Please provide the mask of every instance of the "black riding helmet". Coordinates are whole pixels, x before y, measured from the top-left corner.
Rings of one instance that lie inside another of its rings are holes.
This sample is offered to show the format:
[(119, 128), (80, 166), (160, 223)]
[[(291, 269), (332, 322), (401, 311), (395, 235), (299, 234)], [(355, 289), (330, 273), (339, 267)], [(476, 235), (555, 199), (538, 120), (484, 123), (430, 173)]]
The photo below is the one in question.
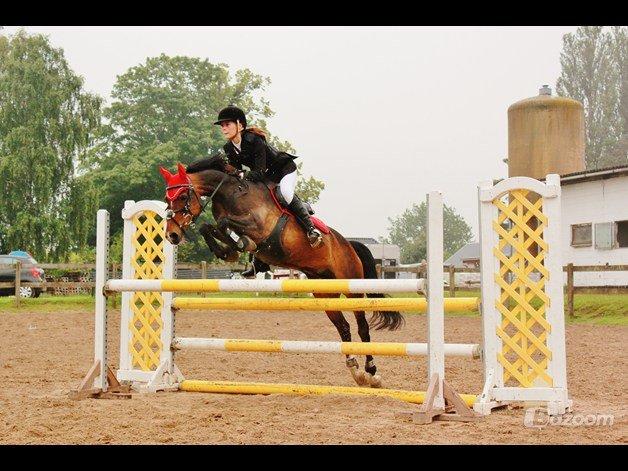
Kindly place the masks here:
[(225, 121), (239, 121), (245, 129), (247, 124), (245, 114), (241, 109), (233, 105), (229, 105), (221, 110), (218, 115), (218, 120), (213, 124), (218, 125)]

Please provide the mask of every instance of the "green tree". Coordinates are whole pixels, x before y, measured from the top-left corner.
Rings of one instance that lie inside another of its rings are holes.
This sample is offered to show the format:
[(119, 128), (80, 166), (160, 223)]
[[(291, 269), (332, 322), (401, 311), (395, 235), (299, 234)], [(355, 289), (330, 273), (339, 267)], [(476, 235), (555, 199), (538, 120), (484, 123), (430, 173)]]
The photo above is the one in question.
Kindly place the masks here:
[[(246, 69), (231, 74), (226, 64), (213, 64), (206, 60), (190, 57), (170, 57), (162, 54), (128, 70), (117, 79), (112, 92), (112, 104), (103, 112), (109, 123), (103, 129), (89, 161), (90, 179), (101, 190), (100, 206), (112, 212), (111, 227), (115, 235), (123, 228), (119, 215), (125, 200), (164, 199), (164, 184), (158, 171), (159, 165), (175, 170), (178, 161), (186, 164), (221, 150), (225, 142), (219, 127), (213, 125), (219, 110), (229, 104), (234, 104), (246, 110), (249, 123), (267, 131), (266, 118), (274, 115), (268, 103), (261, 95), (271, 81)], [(179, 252), (180, 260), (209, 260), (213, 257), (196, 231), (190, 230), (188, 243), (181, 246)], [(323, 187), (310, 180), (302, 184), (307, 197), (316, 200)], [(290, 143), (268, 133), (271, 144), (282, 150), (295, 152)], [(212, 221), (208, 210), (197, 222)]]
[[(325, 184), (321, 181), (311, 176), (307, 178), (304, 177), (302, 168), (304, 163), (300, 161), (297, 165), (297, 171), (298, 179), (295, 189), (295, 193), (303, 200), (313, 205), (320, 199), (320, 193), (325, 189)], [(270, 140), (270, 144), (279, 150), (296, 155), (297, 153), (293, 146), (287, 141), (282, 141), (273, 135)]]
[(586, 167), (591, 169), (627, 163), (625, 153), (622, 159), (621, 153), (614, 152), (625, 130), (625, 123), (620, 110), (621, 106), (626, 106), (626, 87), (622, 85), (626, 70), (626, 28), (617, 28), (613, 31), (608, 31), (600, 26), (584, 26), (578, 28), (576, 32), (563, 35), (563, 48), (560, 57), (562, 71), (556, 86), (559, 95), (571, 97), (583, 103), (585, 116), (586, 138)]
[(220, 150), (224, 141), (218, 128), (212, 125), (219, 110), (227, 104), (233, 103), (246, 109), (251, 121), (259, 120), (263, 126), (263, 118), (272, 114), (264, 100), (255, 100), (252, 94), (262, 92), (268, 80), (245, 70), (237, 71), (233, 77), (225, 64), (215, 65), (206, 60), (181, 56), (171, 57), (163, 55), (146, 59), (143, 64), (133, 67), (118, 77), (112, 91), (112, 104), (103, 111), (109, 125), (104, 127), (89, 161), (90, 178), (101, 191), (100, 206), (112, 212), (112, 233), (118, 232), (123, 225), (119, 216), (125, 200), (164, 199), (164, 184), (157, 168), (163, 166), (173, 170), (178, 162), (186, 164)]
[(72, 71), (66, 60), (62, 49), (52, 47), (47, 37), (40, 35), (28, 35), (23, 30), (10, 37), (0, 36), (0, 176), (2, 191), (0, 195), (0, 251), (19, 249), (29, 250), (36, 258), (48, 261), (66, 260), (71, 251), (85, 248), (96, 210), (96, 193), (90, 181), (77, 173), (77, 166), (84, 158), (100, 125), (100, 98), (83, 90), (83, 79)]
[(611, 158), (615, 161), (621, 164), (628, 164), (628, 28), (624, 27), (613, 27), (614, 48), (616, 60), (620, 65), (621, 87), (619, 105), (622, 127), (621, 137), (617, 143), (611, 151)]
[(313, 205), (318, 202), (321, 192), (325, 189), (325, 184), (321, 181), (311, 176), (305, 178), (302, 174), (302, 162), (297, 165), (297, 175), (300, 177), (297, 181), (295, 192), (301, 199)]
[[(423, 201), (420, 205), (414, 204), (397, 217), (389, 218), (390, 227), (388, 229), (389, 233), (384, 242), (399, 245), (401, 253), (401, 263), (418, 263), (427, 257), (427, 203)], [(454, 208), (444, 205), (443, 223), (444, 229), (444, 258), (446, 259), (473, 239), (471, 229), (462, 216), (458, 215)]]

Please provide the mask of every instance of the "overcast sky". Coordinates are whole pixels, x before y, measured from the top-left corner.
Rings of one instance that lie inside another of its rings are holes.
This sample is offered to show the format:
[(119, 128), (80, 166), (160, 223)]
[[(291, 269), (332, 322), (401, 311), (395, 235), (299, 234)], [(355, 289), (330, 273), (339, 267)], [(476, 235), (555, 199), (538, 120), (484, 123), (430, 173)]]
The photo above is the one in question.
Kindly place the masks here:
[[(387, 235), (388, 218), (397, 216), (413, 204), (423, 201), (428, 190), (442, 190), (446, 204), (453, 206), (472, 227), (477, 238), (476, 186), (479, 181), (507, 176), (507, 166), (501, 161), (507, 154), (507, 107), (518, 100), (536, 95), (542, 83), (554, 87), (560, 72), (559, 56), (564, 33), (576, 31), (574, 27), (126, 27), (24, 27), (30, 33), (45, 33), (55, 47), (62, 47), (73, 70), (84, 77), (87, 89), (108, 98), (116, 76), (158, 54), (195, 56), (230, 65), (232, 71), (245, 67), (272, 80), (265, 94), (276, 115), (268, 121), (270, 131), (294, 145), (306, 172), (327, 184), (316, 207), (317, 215), (346, 236), (377, 237)], [(5, 27), (3, 33), (14, 33), (18, 27)]]

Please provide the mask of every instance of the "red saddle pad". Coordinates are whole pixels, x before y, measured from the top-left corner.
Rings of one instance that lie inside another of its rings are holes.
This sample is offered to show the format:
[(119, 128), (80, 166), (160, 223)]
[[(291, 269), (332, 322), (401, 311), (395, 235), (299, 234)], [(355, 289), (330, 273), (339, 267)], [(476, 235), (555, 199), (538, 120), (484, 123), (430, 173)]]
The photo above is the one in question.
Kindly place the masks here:
[(329, 234), (330, 233), (330, 229), (329, 228), (323, 221), (316, 217), (311, 215), (310, 217), (312, 222), (316, 228), (320, 230), (321, 232), (325, 234)]
[[(311, 214), (310, 218), (315, 227), (323, 233), (325, 234), (329, 234), (330, 230), (328, 226), (321, 220)], [(291, 215), (292, 217), (296, 217), (290, 211), (282, 207), (278, 201), (274, 193), (274, 189), (270, 189), (270, 194), (275, 204), (281, 211)]]

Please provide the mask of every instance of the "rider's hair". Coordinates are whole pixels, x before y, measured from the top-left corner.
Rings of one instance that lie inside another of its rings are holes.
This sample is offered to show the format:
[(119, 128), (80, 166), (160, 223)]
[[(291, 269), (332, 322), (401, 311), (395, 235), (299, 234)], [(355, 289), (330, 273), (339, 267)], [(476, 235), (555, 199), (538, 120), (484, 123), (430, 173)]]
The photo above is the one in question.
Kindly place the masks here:
[(266, 140), (267, 139), (267, 135), (266, 134), (261, 128), (253, 126), (251, 126), (246, 128), (246, 131), (252, 132), (252, 133), (257, 135), (265, 139)]

